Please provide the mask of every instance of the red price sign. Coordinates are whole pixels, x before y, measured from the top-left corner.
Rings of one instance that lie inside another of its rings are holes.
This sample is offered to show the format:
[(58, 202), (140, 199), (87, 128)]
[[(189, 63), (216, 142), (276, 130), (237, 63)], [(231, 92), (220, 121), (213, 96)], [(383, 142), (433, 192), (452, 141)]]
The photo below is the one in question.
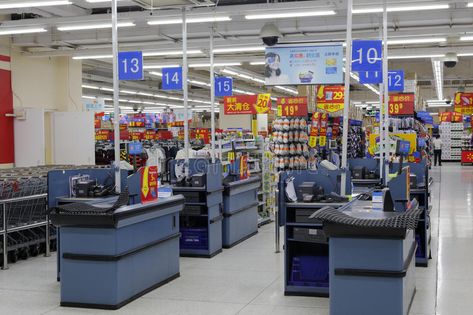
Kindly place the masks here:
[(454, 105), (457, 106), (473, 106), (473, 93), (466, 93), (458, 92), (455, 94), (455, 98)]
[(285, 97), (279, 98), (277, 100), (278, 116), (283, 117), (283, 116), (288, 117), (304, 117), (308, 115), (307, 97)]
[(197, 128), (195, 131), (195, 136), (194, 134), (195, 139), (199, 140), (203, 140), (205, 144), (209, 144), (210, 142), (211, 135), (210, 134), (209, 129), (203, 128)]
[(413, 115), (414, 113), (415, 96), (412, 92), (407, 94), (393, 94), (389, 96), (389, 115)]
[(111, 130), (96, 130), (95, 140), (100, 141), (111, 140), (111, 134), (112, 136)]
[(344, 86), (319, 86), (317, 90), (317, 106), (318, 108), (328, 112), (336, 112), (344, 109)]
[(231, 115), (254, 114), (261, 114), (269, 112), (271, 102), (270, 98), (270, 94), (261, 94), (259, 95), (240, 95), (230, 96), (224, 97), (224, 111), (225, 115)]
[(152, 166), (148, 167), (144, 167), (140, 169), (141, 175), (141, 202), (146, 203), (154, 201), (158, 199), (158, 171), (157, 166)]

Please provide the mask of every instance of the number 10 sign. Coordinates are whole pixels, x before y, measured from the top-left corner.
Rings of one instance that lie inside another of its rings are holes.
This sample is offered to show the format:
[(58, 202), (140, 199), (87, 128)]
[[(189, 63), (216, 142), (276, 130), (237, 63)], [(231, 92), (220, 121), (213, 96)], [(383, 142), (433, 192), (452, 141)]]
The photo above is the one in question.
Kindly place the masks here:
[(363, 72), (382, 72), (382, 44), (381, 40), (353, 40), (352, 57), (352, 71)]
[(143, 80), (144, 76), (143, 75), (143, 56), (141, 51), (137, 51), (133, 52), (118, 52), (118, 64), (119, 80)]

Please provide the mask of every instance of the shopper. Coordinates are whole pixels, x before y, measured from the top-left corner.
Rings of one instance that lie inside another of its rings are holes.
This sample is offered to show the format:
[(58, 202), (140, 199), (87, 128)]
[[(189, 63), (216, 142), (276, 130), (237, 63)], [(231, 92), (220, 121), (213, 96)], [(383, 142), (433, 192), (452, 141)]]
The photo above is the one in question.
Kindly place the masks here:
[(437, 166), (437, 160), (439, 164), (439, 166), (442, 166), (442, 161), (441, 157), (442, 153), (442, 142), (439, 135), (436, 135), (434, 139), (433, 138), (434, 154), (434, 166)]

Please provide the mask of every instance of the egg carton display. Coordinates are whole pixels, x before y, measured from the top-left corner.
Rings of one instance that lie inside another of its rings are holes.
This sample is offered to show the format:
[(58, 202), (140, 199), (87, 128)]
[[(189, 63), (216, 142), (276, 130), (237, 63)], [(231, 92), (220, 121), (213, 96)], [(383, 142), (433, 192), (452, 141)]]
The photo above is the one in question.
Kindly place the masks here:
[(462, 147), (463, 143), (463, 141), (461, 140), (451, 140), (451, 143), (450, 144), (452, 148), (455, 147)]
[(285, 118), (279, 118), (274, 121), (273, 125), (273, 129), (271, 149), (276, 156), (275, 164), (278, 169), (307, 169), (307, 160), (309, 156), (309, 148), (307, 144), (309, 137), (307, 131), (307, 123), (305, 119), (301, 118), (295, 118), (291, 119)]
[(451, 130), (454, 131), (463, 131), (464, 127), (463, 123), (452, 123), (451, 126)]

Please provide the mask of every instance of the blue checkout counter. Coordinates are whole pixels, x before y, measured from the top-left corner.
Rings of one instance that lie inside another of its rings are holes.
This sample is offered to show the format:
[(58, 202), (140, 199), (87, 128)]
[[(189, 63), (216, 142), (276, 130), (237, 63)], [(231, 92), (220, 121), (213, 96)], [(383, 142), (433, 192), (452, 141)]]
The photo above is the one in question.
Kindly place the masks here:
[[(138, 204), (121, 207), (109, 214), (98, 214), (90, 212), (52, 213), (51, 218), (53, 224), (59, 227), (60, 235), (61, 296), (61, 306), (107, 309), (117, 309), (152, 290), (178, 277), (179, 273), (179, 213), (184, 207), (184, 196), (174, 196), (145, 204)], [(112, 204), (108, 201), (104, 202), (93, 201), (93, 207), (108, 207)]]
[(420, 213), (416, 202), (411, 203), (411, 208), (404, 212), (384, 212), (380, 210), (373, 210), (371, 201), (361, 201), (357, 200), (339, 209), (324, 209), (313, 214), (313, 218), (322, 219), (324, 231), (329, 238), (330, 254), (329, 264), (330, 274), (330, 315), (358, 314), (369, 315), (408, 315), (415, 293), (415, 260), (416, 244), (414, 236), (414, 227)]
[(224, 186), (223, 203), (223, 246), (225, 248), (229, 248), (245, 240), (258, 233), (258, 202), (257, 193), (260, 186), (260, 179), (256, 177), (250, 178), (229, 183)]
[(180, 245), (180, 255), (184, 257), (197, 257), (210, 258), (218, 254), (222, 251), (222, 226), (223, 216), (222, 209), (223, 199), (222, 172), (222, 166), (219, 162), (212, 164), (208, 159), (189, 159), (189, 176), (200, 174), (205, 176), (202, 185), (198, 187), (186, 186), (179, 186), (177, 183), (177, 178), (175, 170), (175, 164), (185, 162), (182, 160), (177, 160), (170, 161), (171, 179), (174, 194), (182, 194), (185, 198), (185, 207), (180, 216), (180, 230), (181, 234)]
[[(341, 170), (332, 171), (320, 169), (316, 172), (307, 170), (284, 172), (280, 174), (278, 203), (279, 203), (280, 222), (284, 226), (285, 238), (284, 291), (285, 295), (329, 297), (329, 248), (328, 239), (324, 232), (320, 221), (309, 219), (314, 212), (327, 206), (338, 207), (344, 206), (347, 202), (302, 202), (303, 197), (298, 190), (299, 186), (305, 182), (313, 182), (323, 188), (325, 194), (329, 195), (331, 192), (340, 193)], [(298, 195), (298, 202), (289, 202), (285, 194), (286, 181), (293, 177), (293, 183)], [(350, 189), (347, 193), (351, 195), (351, 187), (350, 174), (347, 175), (347, 182)]]
[[(348, 166), (350, 170), (353, 177), (352, 182), (355, 187), (355, 191), (359, 188), (375, 187), (381, 184), (379, 159), (374, 159), (358, 158), (356, 159), (348, 159)], [(360, 168), (364, 168), (363, 175), (359, 170)]]

